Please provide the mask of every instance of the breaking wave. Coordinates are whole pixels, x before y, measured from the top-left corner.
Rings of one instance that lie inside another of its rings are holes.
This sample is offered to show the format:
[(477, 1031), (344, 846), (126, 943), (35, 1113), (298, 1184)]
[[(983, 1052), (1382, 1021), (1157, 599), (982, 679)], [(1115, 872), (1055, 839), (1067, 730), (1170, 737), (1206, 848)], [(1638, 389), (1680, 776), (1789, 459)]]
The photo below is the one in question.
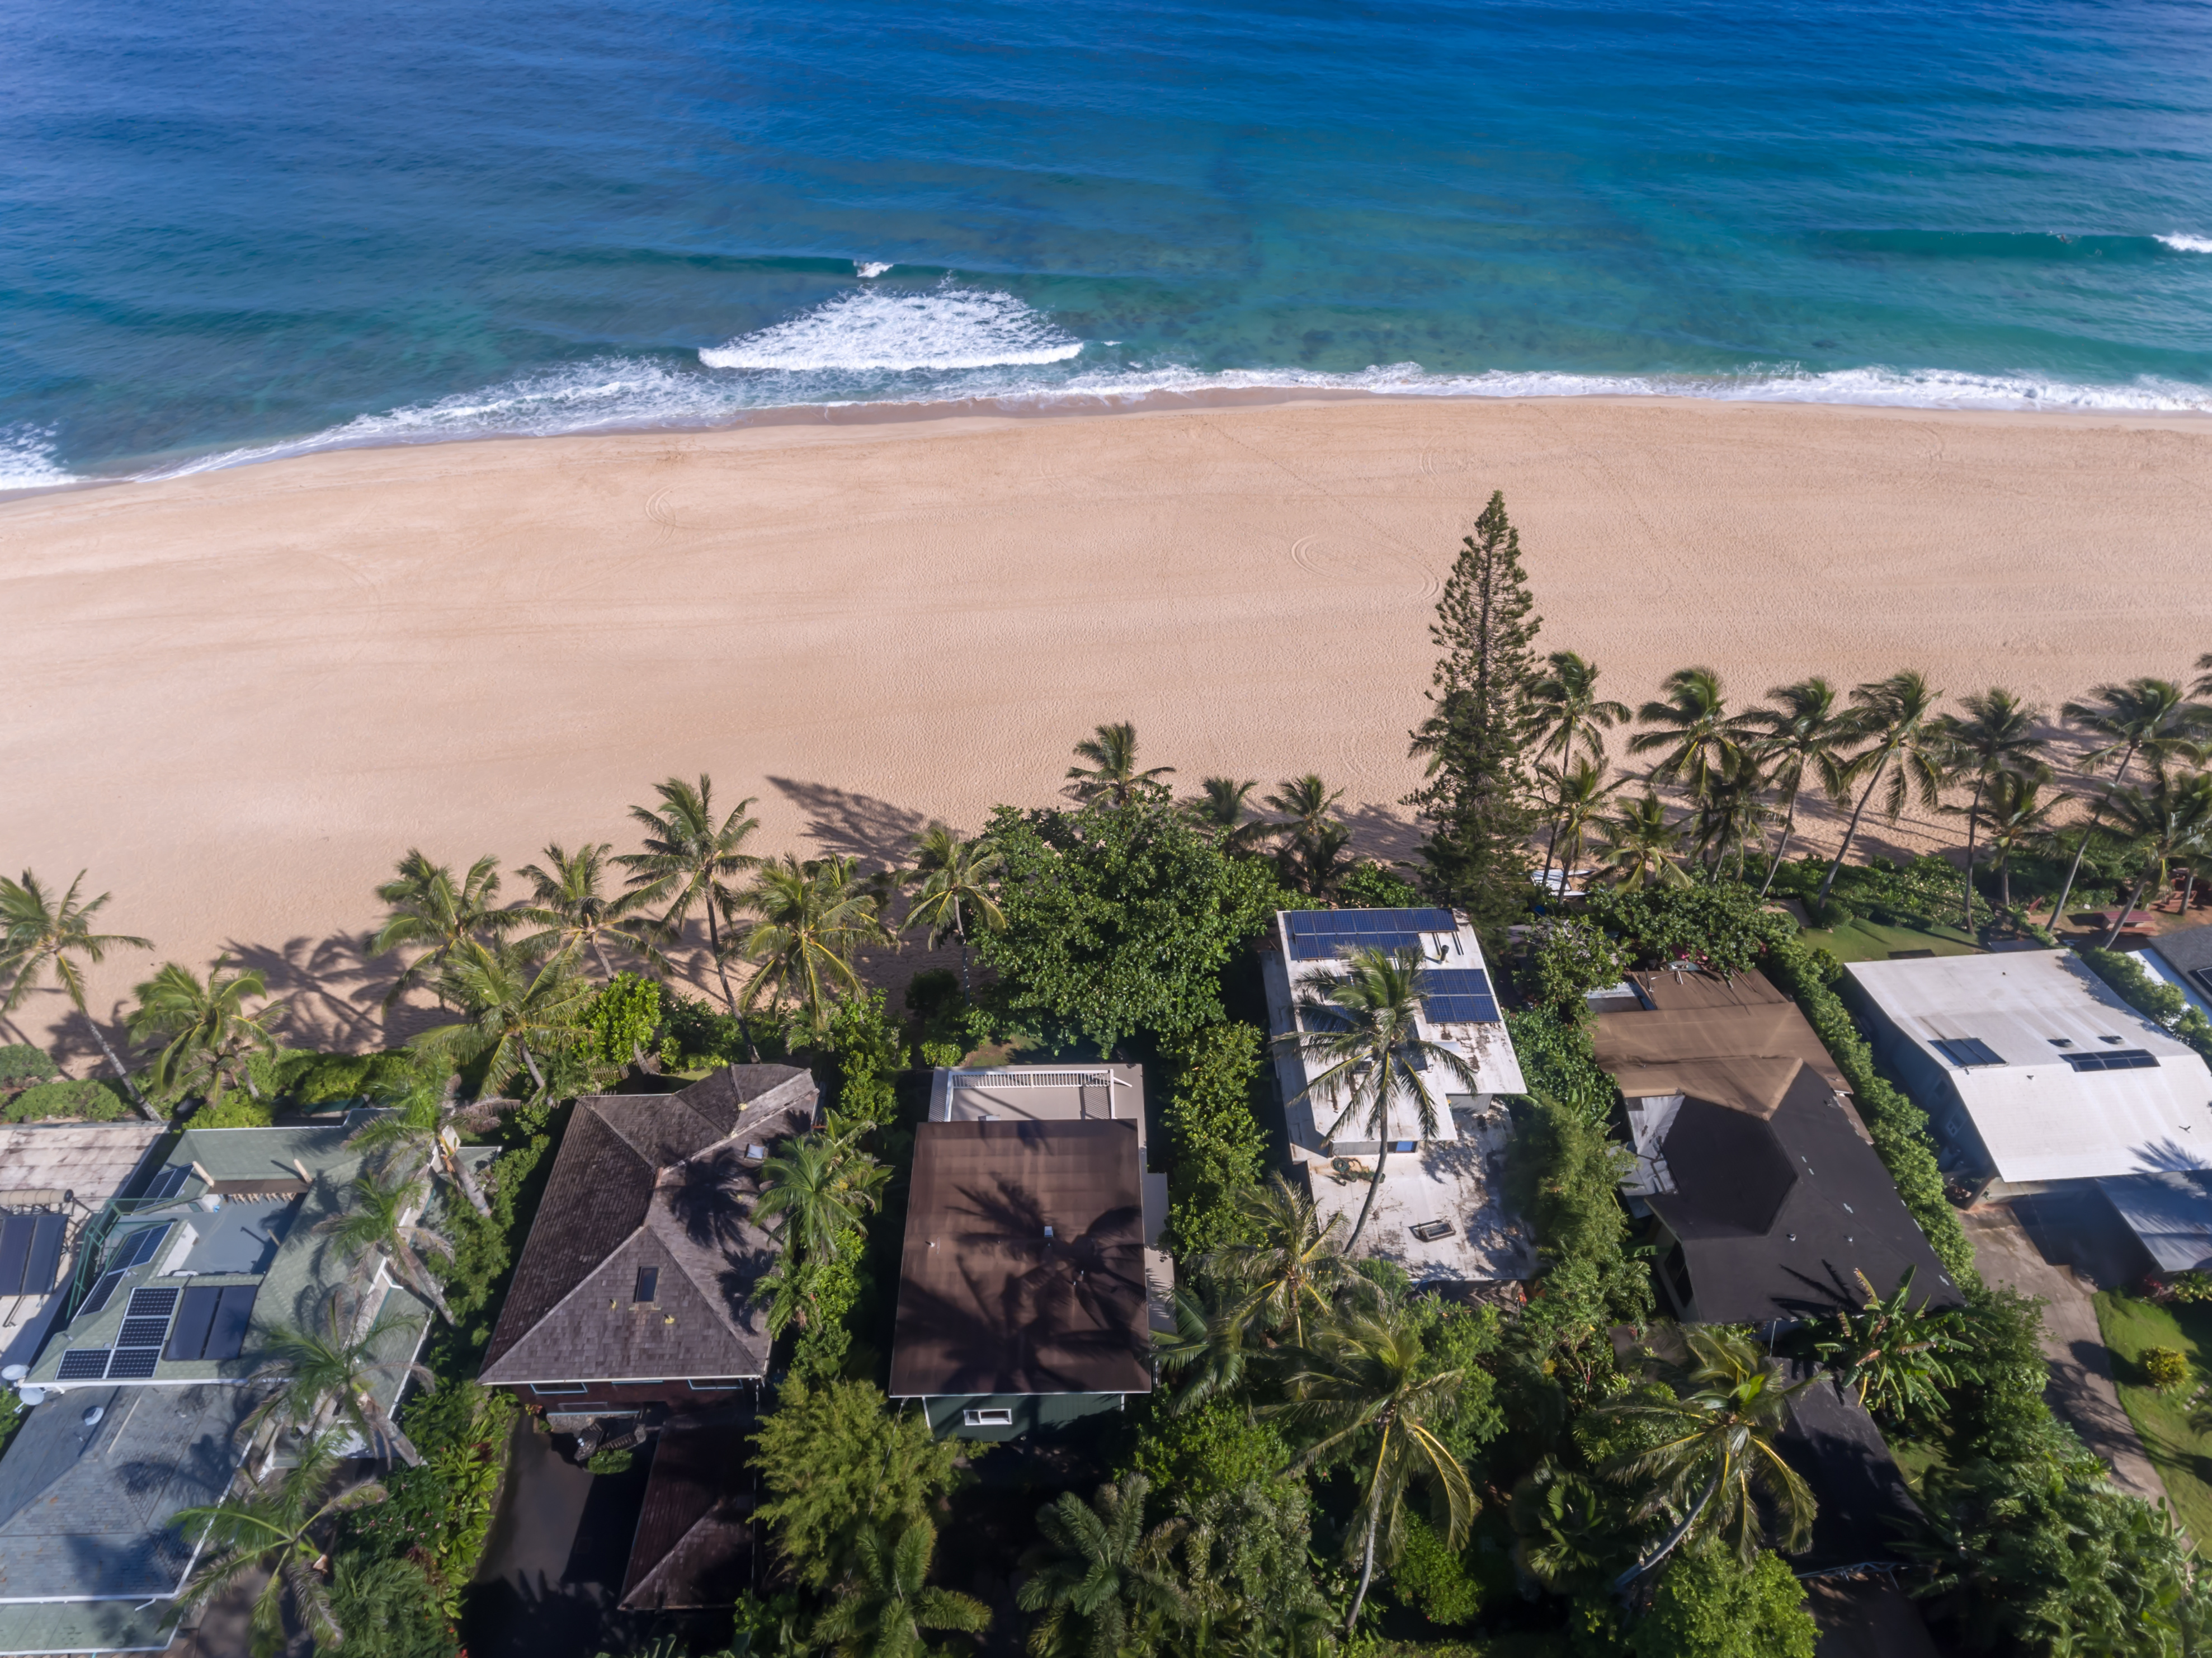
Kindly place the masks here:
[(842, 294), (805, 313), (698, 354), (707, 367), (805, 373), (825, 370), (939, 371), (1048, 364), (1073, 358), (1085, 348), (1046, 317), (1009, 294), (940, 286), (931, 290), (903, 293), (872, 288)]
[(51, 428), (19, 425), (0, 427), (0, 493), (57, 487), (80, 481), (58, 462), (54, 443), (55, 434)]

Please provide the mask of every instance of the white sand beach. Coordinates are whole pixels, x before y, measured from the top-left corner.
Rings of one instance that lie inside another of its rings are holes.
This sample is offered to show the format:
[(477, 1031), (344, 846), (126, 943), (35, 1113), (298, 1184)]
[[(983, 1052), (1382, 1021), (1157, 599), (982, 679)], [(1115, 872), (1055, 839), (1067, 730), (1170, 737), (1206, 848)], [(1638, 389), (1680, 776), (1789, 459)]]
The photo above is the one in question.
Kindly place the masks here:
[[(890, 853), (928, 816), (976, 827), (993, 803), (1050, 800), (1077, 738), (1102, 720), (1133, 720), (1148, 763), (1272, 780), (1312, 768), (1344, 787), (1366, 845), (1402, 853), (1407, 743), (1434, 654), (1425, 628), (1459, 537), (1494, 487), (1505, 490), (1544, 618), (1542, 644), (1591, 655), (1614, 696), (1639, 701), (1676, 665), (1712, 664), (1740, 698), (1816, 671), (1847, 683), (1913, 665), (1954, 694), (2001, 683), (2050, 705), (2114, 676), (2180, 673), (2212, 643), (2212, 425), (2200, 421), (1657, 401), (1370, 400), (1051, 419), (979, 417), (337, 452), (171, 481), (21, 498), (0, 506), (0, 585), (9, 696), (0, 738), (0, 865), (113, 890), (108, 924), (156, 940), (159, 955), (124, 951), (94, 979), (103, 1017), (157, 959), (242, 956), (297, 999), (299, 1041), (379, 1044), (383, 975), (357, 949), (378, 914), (370, 890), (410, 845), (444, 859), (528, 861), (548, 840), (629, 841), (623, 809), (667, 774), (711, 772), (721, 796), (758, 795), (762, 849)], [(18, 1019), (30, 1040), (58, 1039), (64, 1003), (43, 994)]]

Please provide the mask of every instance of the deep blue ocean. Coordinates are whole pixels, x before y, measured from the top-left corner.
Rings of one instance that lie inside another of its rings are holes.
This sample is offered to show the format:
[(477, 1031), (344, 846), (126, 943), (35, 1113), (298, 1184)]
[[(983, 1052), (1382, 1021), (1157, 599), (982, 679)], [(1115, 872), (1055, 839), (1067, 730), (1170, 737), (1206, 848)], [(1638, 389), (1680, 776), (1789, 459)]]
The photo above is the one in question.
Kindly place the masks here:
[(0, 10), (0, 484), (159, 472), (331, 444), (731, 421), (775, 406), (1327, 385), (1424, 396), (1629, 391), (1950, 405), (2212, 410), (2212, 7), (2201, 3), (1399, 3), (813, 0), (361, 0), (317, 7), (246, 0), (22, 0)]

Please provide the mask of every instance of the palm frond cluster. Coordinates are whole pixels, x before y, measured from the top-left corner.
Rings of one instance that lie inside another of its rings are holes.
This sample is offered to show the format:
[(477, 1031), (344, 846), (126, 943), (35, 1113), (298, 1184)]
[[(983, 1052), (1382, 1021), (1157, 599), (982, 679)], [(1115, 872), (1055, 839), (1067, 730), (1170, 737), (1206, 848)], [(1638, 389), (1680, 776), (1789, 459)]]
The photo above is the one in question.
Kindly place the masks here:
[[(1764, 896), (1796, 839), (1806, 792), (1847, 816), (1815, 902), (1826, 902), (1871, 809), (1894, 823), (1909, 805), (1964, 818), (1967, 835), (1960, 923), (1972, 926), (1973, 871), (1986, 852), (2001, 880), (2002, 907), (2011, 908), (2010, 867), (2024, 852), (2055, 847), (2071, 852), (2071, 865), (2051, 913), (2062, 912), (2089, 846), (2099, 835), (2132, 855), (2139, 873), (2129, 907), (2179, 866), (2193, 875), (2212, 840), (2212, 659), (2200, 659), (2193, 683), (2145, 677), (2101, 686), (2051, 714), (2000, 687), (1962, 696), (1954, 710), (1923, 675), (1908, 670), (1842, 690), (1818, 676), (1770, 689), (1767, 704), (1733, 707), (1720, 674), (1707, 666), (1685, 667), (1667, 677), (1659, 696), (1635, 709), (1598, 695), (1599, 670), (1573, 651), (1553, 652), (1528, 695), (1528, 727), (1545, 824), (1540, 882), (1563, 884), (1591, 853), (1595, 882), (1626, 890), (1748, 876), (1762, 862)], [(1626, 751), (1647, 761), (1641, 772), (1612, 771), (1607, 734), (1630, 726)], [(2082, 795), (2057, 790), (2062, 739), (2071, 732)], [(2084, 797), (2092, 809), (2076, 833), (2064, 836), (2057, 823), (2061, 808)]]

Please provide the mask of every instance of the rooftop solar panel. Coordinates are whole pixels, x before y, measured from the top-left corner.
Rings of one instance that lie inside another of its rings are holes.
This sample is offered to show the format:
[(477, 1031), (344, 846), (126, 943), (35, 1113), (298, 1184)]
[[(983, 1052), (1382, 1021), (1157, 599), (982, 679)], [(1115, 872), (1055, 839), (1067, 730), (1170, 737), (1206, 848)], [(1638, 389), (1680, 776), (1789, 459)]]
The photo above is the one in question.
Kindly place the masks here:
[(221, 1287), (194, 1285), (187, 1288), (166, 1351), (168, 1360), (198, 1361), (203, 1355), (222, 1293)]
[(111, 1270), (127, 1271), (150, 1260), (172, 1229), (172, 1224), (165, 1223), (158, 1226), (143, 1229), (130, 1235), (110, 1261)]
[(145, 1194), (149, 1200), (163, 1200), (175, 1196), (183, 1186), (191, 1171), (186, 1168), (167, 1168), (157, 1174)]
[(1955, 1066), (1962, 1069), (1982, 1066), (2001, 1066), (2004, 1064), (2002, 1058), (1978, 1038), (1952, 1038), (1948, 1039), (1932, 1039), (1931, 1045)]
[(2078, 1072), (2130, 1069), (2157, 1068), (2159, 1062), (2154, 1055), (2145, 1050), (2116, 1050), (2111, 1051), (2069, 1054), (2063, 1056), (2069, 1066)]
[(133, 1291), (125, 1315), (131, 1318), (158, 1317), (165, 1320), (173, 1311), (179, 1296), (179, 1290), (174, 1286), (144, 1286)]
[(0, 1298), (21, 1294), (36, 1224), (35, 1216), (17, 1214), (0, 1222)]
[(202, 1357), (210, 1360), (224, 1360), (240, 1357), (246, 1334), (258, 1284), (227, 1286), (222, 1289)]
[(1496, 1023), (1500, 1017), (1495, 1000), (1486, 996), (1447, 995), (1424, 998), (1424, 1012), (1431, 1023)]
[(160, 1347), (167, 1334), (169, 1321), (165, 1318), (125, 1318), (116, 1339), (117, 1346), (125, 1347)]
[(108, 1379), (147, 1379), (155, 1376), (161, 1357), (160, 1348), (155, 1347), (134, 1349), (118, 1349), (114, 1351), (106, 1369), (105, 1376)]
[(1423, 975), (1422, 987), (1431, 993), (1491, 995), (1491, 987), (1486, 972), (1478, 969), (1431, 968)]
[(58, 1379), (64, 1381), (99, 1380), (105, 1375), (110, 1355), (108, 1348), (93, 1349), (72, 1349), (63, 1357), (58, 1373)]
[(80, 1309), (80, 1315), (95, 1315), (104, 1310), (115, 1291), (120, 1284), (125, 1275), (122, 1270), (110, 1270), (100, 1278)]
[(57, 1287), (59, 1266), (67, 1240), (68, 1218), (63, 1214), (48, 1213), (38, 1217), (22, 1289), (26, 1294), (47, 1294)]

